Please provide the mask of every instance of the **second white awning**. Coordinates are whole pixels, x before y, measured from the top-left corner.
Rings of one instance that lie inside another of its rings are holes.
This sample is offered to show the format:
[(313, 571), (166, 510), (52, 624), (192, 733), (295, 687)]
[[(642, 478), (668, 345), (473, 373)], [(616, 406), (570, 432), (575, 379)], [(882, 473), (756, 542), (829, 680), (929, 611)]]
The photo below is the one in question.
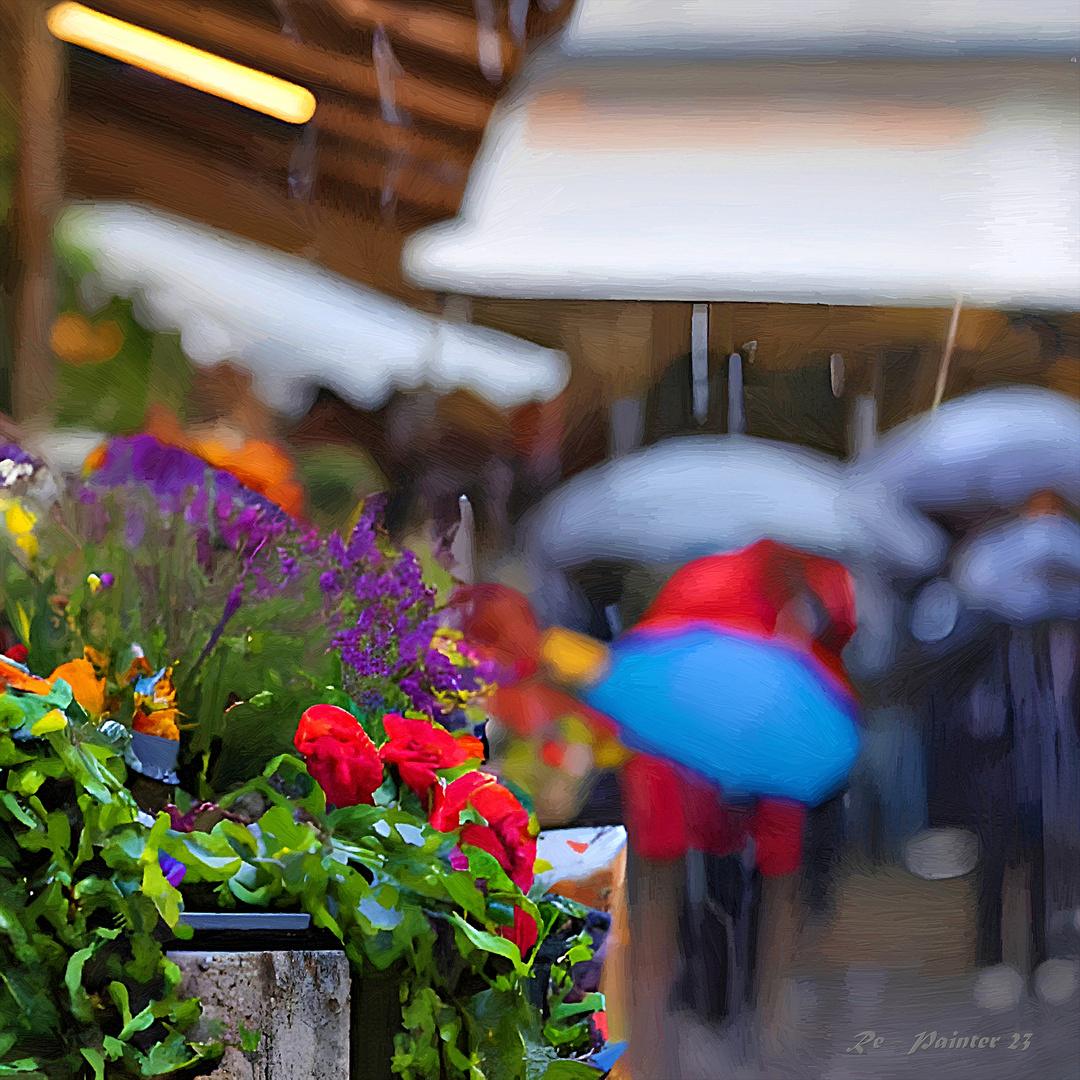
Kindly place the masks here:
[(929, 306), (950, 306), (959, 297), (974, 305), (1080, 308), (1080, 69), (1067, 58), (916, 60), (689, 61), (684, 57), (570, 58), (555, 45), (534, 57), (494, 115), (472, 173), (459, 219), (420, 231), (405, 246), (406, 276), (426, 287), (478, 295), (524, 298), (638, 299)]

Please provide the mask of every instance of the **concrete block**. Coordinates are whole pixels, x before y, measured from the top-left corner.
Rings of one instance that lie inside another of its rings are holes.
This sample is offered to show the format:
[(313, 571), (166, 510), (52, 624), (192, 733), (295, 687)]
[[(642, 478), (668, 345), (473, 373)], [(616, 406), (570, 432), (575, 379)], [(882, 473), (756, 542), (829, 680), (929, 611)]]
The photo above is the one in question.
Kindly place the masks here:
[[(209, 1080), (341, 1080), (350, 1074), (350, 965), (342, 951), (175, 952), (168, 954), (182, 972), (181, 994), (201, 998), (204, 1013), (191, 1037), (195, 1041), (215, 1039), (215, 1020), (223, 1024), (225, 1041), (231, 1043)], [(247, 1030), (262, 1034), (256, 1050), (245, 1052), (240, 1047), (240, 1024)]]

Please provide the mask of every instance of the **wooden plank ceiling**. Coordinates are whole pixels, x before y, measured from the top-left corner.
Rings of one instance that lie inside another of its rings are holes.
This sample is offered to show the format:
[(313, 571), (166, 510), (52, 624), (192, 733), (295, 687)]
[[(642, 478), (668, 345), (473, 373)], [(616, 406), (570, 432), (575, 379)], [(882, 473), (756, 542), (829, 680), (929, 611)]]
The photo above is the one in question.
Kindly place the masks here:
[(530, 44), (559, 28), (574, 0), (536, 0), (528, 5), (523, 37), (511, 32), (508, 0), (157, 0), (91, 0), (95, 9), (308, 87), (319, 101), (313, 122), (300, 129), (77, 48), (70, 48), (66, 99), (64, 183), (69, 198), (137, 199), (319, 261), (331, 269), (432, 311), (436, 298), (406, 285), (400, 273), (400, 245), (409, 231), (455, 215), (490, 111)]

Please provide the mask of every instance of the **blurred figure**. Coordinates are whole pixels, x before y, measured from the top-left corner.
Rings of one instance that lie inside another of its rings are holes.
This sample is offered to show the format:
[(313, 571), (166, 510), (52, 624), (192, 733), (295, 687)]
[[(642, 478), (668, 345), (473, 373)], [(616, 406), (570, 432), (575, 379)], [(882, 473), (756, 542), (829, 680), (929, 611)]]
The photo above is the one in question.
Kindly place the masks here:
[[(851, 582), (841, 565), (766, 540), (741, 551), (692, 562), (669, 581), (629, 638), (610, 677), (601, 673), (607, 652), (597, 643), (556, 630), (542, 638), (524, 598), (514, 611), (506, 592), (487, 591), (508, 617), (502, 624), (482, 602), (474, 609), (469, 638), (478, 644), (484, 639), (513, 679), (534, 678), (539, 666), (536, 652), (558, 680), (573, 686), (618, 678), (620, 661), (633, 665), (625, 687), (606, 693), (581, 689), (594, 725), (614, 729), (622, 743), (637, 746), (650, 724), (662, 726), (670, 761), (651, 752), (632, 756), (622, 770), (624, 816), (630, 838), (629, 887), (631, 938), (631, 1043), (625, 1066), (633, 1076), (678, 1076), (677, 1045), (666, 1013), (677, 974), (678, 931), (685, 857), (690, 850), (722, 855), (744, 850), (744, 866), (776, 884), (765, 885), (764, 937), (760, 955), (762, 1005), (768, 1012), (797, 927), (794, 883), (801, 861), (805, 809), (790, 797), (755, 798), (753, 779), (739, 805), (723, 805), (712, 759), (692, 756), (704, 746), (693, 733), (711, 728), (721, 743), (703, 752), (722, 755), (727, 723), (737, 725), (743, 698), (777, 690), (764, 683), (739, 687), (731, 683), (728, 671), (691, 658), (710, 640), (694, 627), (718, 633), (717, 641), (776, 643), (778, 654), (799, 653), (842, 699), (852, 700), (839, 654), (856, 628)], [(842, 773), (810, 753), (796, 765), (778, 764), (776, 773), (758, 791), (831, 793), (854, 758), (846, 756)], [(686, 649), (687, 662), (703, 679), (690, 688), (657, 683), (657, 691), (685, 703), (700, 702), (678, 718), (649, 715), (652, 685), (633, 680), (666, 679), (663, 666), (650, 668), (650, 649), (658, 662), (672, 650)], [(542, 714), (551, 712), (550, 691), (540, 680), (514, 701), (518, 720), (531, 704)], [(766, 705), (766, 728), (800, 723)], [(746, 978), (750, 950), (737, 948), (734, 957)], [(823, 768), (822, 780), (807, 785), (799, 773)], [(603, 702), (614, 723), (595, 716), (591, 706)], [(807, 725), (826, 723), (811, 705), (804, 719)], [(747, 761), (747, 778), (764, 764)], [(681, 739), (698, 748), (688, 756)], [(500, 716), (498, 696), (492, 710)]]

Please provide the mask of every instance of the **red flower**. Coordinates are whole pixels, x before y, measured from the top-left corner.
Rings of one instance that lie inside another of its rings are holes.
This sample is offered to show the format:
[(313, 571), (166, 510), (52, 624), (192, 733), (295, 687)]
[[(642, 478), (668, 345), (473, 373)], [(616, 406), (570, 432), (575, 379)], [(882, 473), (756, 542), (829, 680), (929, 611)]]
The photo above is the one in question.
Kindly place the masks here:
[(377, 749), (357, 720), (345, 710), (332, 705), (322, 704), (311, 707), (303, 713), (294, 740), (294, 745), (306, 762), (310, 773), (323, 789), (329, 802), (339, 807), (373, 803), (373, 794), (383, 782), (383, 766)]
[(486, 826), (470, 822), (461, 829), (460, 839), (462, 844), (470, 844), (491, 854), (523, 892), (528, 892), (532, 885), (536, 858), (536, 841), (530, 829), (529, 815), (511, 792), (486, 773), (472, 771), (444, 788), (436, 787), (435, 804), (430, 819), (432, 827), (441, 832), (454, 832), (460, 827), (460, 813), (468, 807), (474, 808), (486, 821)]
[(517, 945), (522, 957), (525, 957), (538, 940), (538, 930), (535, 920), (528, 914), (519, 908), (515, 907), (514, 912), (514, 925), (510, 927), (504, 927), (500, 929), (501, 936)]
[(483, 760), (483, 744), (479, 739), (467, 735), (455, 738), (451, 733), (427, 720), (406, 718), (393, 713), (383, 716), (383, 724), (389, 740), (378, 751), (383, 762), (397, 765), (402, 780), (425, 802), (436, 779), (436, 770), (457, 767), (472, 759)]
[(529, 601), (523, 594), (504, 586), (493, 584), (482, 584), (459, 589), (454, 598), (455, 604), (463, 614), (465, 640), (483, 656), (496, 662), (500, 667), (513, 672), (516, 678), (528, 677), (537, 671), (541, 640), (541, 634)]

